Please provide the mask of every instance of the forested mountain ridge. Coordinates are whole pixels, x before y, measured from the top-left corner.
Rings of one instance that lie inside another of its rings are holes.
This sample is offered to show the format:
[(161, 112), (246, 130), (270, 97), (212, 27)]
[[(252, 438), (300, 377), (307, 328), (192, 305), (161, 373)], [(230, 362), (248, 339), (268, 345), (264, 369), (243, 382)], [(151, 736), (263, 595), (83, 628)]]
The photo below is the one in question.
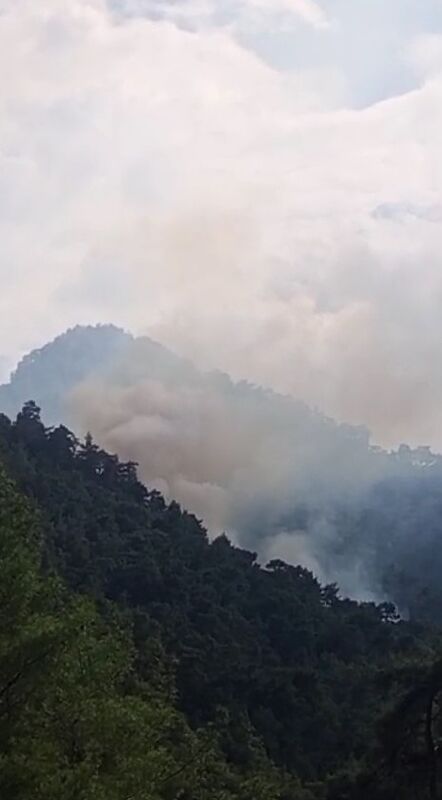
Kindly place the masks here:
[(8, 382), (0, 386), (0, 410), (11, 416), (15, 416), (26, 401), (32, 397), (45, 411), (45, 418), (52, 424), (66, 421), (66, 412), (65, 399), (71, 389), (93, 371), (104, 369), (123, 351), (132, 340), (131, 336), (115, 326), (77, 326), (58, 337), (53, 341), (25, 355), (12, 373)]
[[(127, 703), (137, 703), (141, 684), (160, 694), (162, 714), (184, 714), (189, 723), (176, 722), (183, 734), (163, 733), (168, 747), (189, 737), (215, 736), (212, 750), (204, 745), (205, 768), (196, 755), (194, 769), (178, 763), (191, 787), (136, 788), (105, 795), (101, 785), (94, 795), (88, 783), (94, 770), (110, 785), (104, 765), (113, 757), (93, 748), (96, 760), (89, 773), (79, 757), (85, 788), (76, 794), (46, 787), (44, 797), (164, 798), (298, 798), (302, 797), (363, 798), (433, 797), (426, 773), (436, 757), (420, 734), (430, 692), (434, 709), (434, 738), (438, 738), (438, 634), (398, 619), (392, 606), (341, 600), (335, 586), (321, 586), (308, 570), (275, 560), (266, 567), (258, 566), (255, 554), (232, 546), (224, 535), (210, 542), (199, 520), (140, 484), (134, 464), (121, 462), (95, 445), (89, 436), (82, 444), (64, 427), (45, 429), (35, 404), (28, 403), (14, 422), (0, 416), (0, 457), (7, 471), (37, 510), (43, 541), (43, 576), (32, 578), (49, 587), (49, 574), (57, 574), (75, 597), (89, 596), (98, 607), (101, 621), (90, 625), (109, 625), (114, 617), (126, 630), (123, 651), (129, 654), (132, 635), (135, 646), (131, 680), (114, 678), (122, 715)], [(6, 482), (1, 517), (4, 551), (33, 524), (22, 523)], [(137, 769), (143, 762), (142, 749), (156, 757), (152, 727), (135, 745)], [(26, 799), (40, 796), (20, 786), (6, 796)], [(135, 768), (123, 759), (133, 755), (128, 734), (128, 751), (119, 764), (124, 773)], [(82, 746), (85, 750), (103, 735), (99, 726)], [(226, 763), (216, 781), (211, 772), (217, 759)], [(60, 781), (58, 754), (48, 768)], [(36, 710), (25, 705), (25, 714), (35, 714), (35, 727), (42, 724)], [(388, 711), (377, 740), (376, 720)], [(2, 659), (7, 668), (10, 656), (4, 644)], [(76, 675), (70, 685), (81, 686), (84, 676)], [(28, 630), (28, 624), (18, 618), (17, 630)], [(205, 771), (209, 785), (195, 775)], [(36, 775), (30, 775), (28, 785), (35, 788)], [(40, 605), (31, 592), (29, 606)], [(11, 762), (12, 782), (18, 765)], [(81, 780), (72, 766), (72, 781)], [(152, 721), (152, 711), (139, 711)], [(33, 744), (24, 740), (24, 753)], [(71, 601), (65, 600), (69, 620)], [(65, 715), (73, 713), (68, 701)], [(56, 735), (50, 725), (47, 736)], [(386, 746), (394, 742), (394, 754)]]
[(118, 364), (120, 380), (133, 379), (135, 357), (138, 353), (142, 354), (139, 365), (140, 375), (147, 374), (175, 378), (185, 376), (189, 380), (198, 375), (197, 371), (189, 361), (176, 355), (165, 347), (145, 336), (138, 338), (112, 324), (103, 325), (75, 326), (46, 344), (25, 355), (11, 374), (8, 382), (0, 386), (0, 411), (14, 417), (30, 397), (43, 409), (48, 424), (60, 424), (69, 421), (69, 399), (71, 391), (78, 385), (92, 376), (107, 376)]
[(139, 473), (144, 481), (203, 518), (211, 538), (223, 531), (243, 547), (257, 552), (260, 562), (280, 560), (309, 567), (324, 583), (337, 582), (342, 593), (361, 599), (392, 600), (406, 617), (438, 625), (442, 619), (442, 458), (426, 447), (412, 449), (403, 445), (393, 453), (371, 446), (367, 430), (339, 424), (296, 400), (244, 382), (235, 382), (222, 373), (204, 373), (149, 338), (135, 338), (114, 326), (76, 327), (23, 359), (7, 385), (0, 387), (0, 409), (13, 416), (30, 396), (42, 404), (45, 420), (54, 425), (76, 416), (75, 432), (90, 430), (102, 447), (139, 463)]

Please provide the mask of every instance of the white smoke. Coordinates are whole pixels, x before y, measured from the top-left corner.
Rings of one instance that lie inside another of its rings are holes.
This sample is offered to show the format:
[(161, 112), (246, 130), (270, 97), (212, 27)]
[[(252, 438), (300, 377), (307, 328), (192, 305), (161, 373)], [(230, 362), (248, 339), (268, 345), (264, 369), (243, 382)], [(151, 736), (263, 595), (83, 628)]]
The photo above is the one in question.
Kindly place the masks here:
[(278, 557), (308, 566), (324, 581), (339, 580), (342, 590), (355, 596), (371, 596), (373, 581), (367, 562), (365, 577), (362, 560), (344, 553), (341, 559), (334, 546), (340, 537), (333, 520), (338, 507), (358, 507), (376, 482), (393, 473), (396, 468), (386, 453), (376, 453), (371, 449), (367, 430), (340, 426), (299, 402), (244, 383), (235, 384), (225, 375), (218, 373), (205, 374), (178, 360), (152, 361), (152, 343), (139, 340), (129, 344), (120, 362), (99, 377), (94, 375), (75, 388), (69, 397), (70, 419), (77, 432), (91, 431), (98, 442), (107, 449), (139, 464), (140, 475), (149, 486), (157, 488), (169, 499), (174, 499), (201, 518), (212, 536), (225, 532), (238, 543), (256, 549), (263, 560)]

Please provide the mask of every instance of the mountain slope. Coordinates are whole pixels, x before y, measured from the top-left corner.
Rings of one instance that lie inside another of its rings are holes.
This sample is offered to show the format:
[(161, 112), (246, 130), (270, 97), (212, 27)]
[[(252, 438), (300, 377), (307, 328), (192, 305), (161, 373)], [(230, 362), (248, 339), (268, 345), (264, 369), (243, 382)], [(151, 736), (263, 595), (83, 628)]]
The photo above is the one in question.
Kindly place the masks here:
[(46, 563), (56, 569), (73, 590), (90, 593), (100, 601), (116, 601), (133, 626), (138, 650), (137, 667), (141, 679), (149, 676), (153, 667), (151, 644), (157, 638), (175, 665), (179, 706), (193, 726), (214, 724), (222, 729), (223, 750), (230, 761), (244, 767), (252, 756), (253, 735), (259, 737), (273, 762), (309, 781), (322, 779), (352, 758), (360, 758), (374, 739), (374, 721), (386, 696), (378, 679), (380, 670), (393, 667), (396, 662), (418, 656), (425, 644), (419, 628), (397, 620), (391, 607), (340, 600), (334, 587), (322, 587), (307, 570), (275, 561), (262, 569), (253, 553), (233, 547), (224, 536), (210, 543), (200, 523), (174, 503), (166, 504), (158, 493), (148, 491), (137, 479), (133, 464), (121, 463), (88, 440), (81, 446), (65, 428), (44, 429), (35, 406), (29, 403), (13, 425), (5, 416), (0, 419), (0, 452), (3, 461), (19, 485), (41, 510), (45, 539)]
[(116, 607), (68, 591), (61, 581), (41, 569), (42, 535), (42, 516), (20, 495), (0, 466), (0, 743), (0, 796), (12, 800), (168, 800), (178, 798), (194, 800), (314, 800), (311, 794), (301, 788), (299, 781), (271, 765), (258, 741), (249, 740), (250, 758), (244, 768), (227, 763), (220, 746), (222, 730), (191, 730), (180, 712), (174, 707), (173, 678), (166, 675), (167, 666), (155, 640), (145, 638), (144, 652), (152, 654), (149, 668), (141, 670), (135, 658), (130, 620)]
[[(44, 418), (50, 422), (71, 421), (77, 434), (90, 430), (100, 444), (127, 459), (138, 461), (141, 478), (204, 519), (211, 537), (225, 530), (236, 542), (257, 552), (260, 562), (278, 559), (308, 567), (324, 582), (338, 582), (341, 592), (357, 598), (395, 601), (403, 614), (438, 624), (442, 619), (442, 592), (439, 576), (442, 565), (442, 460), (425, 447), (414, 451), (403, 445), (395, 454), (371, 447), (367, 431), (331, 421), (301, 402), (243, 382), (235, 383), (222, 373), (204, 373), (148, 338), (136, 339), (109, 325), (97, 328), (75, 328), (22, 361), (8, 386), (0, 387), (0, 408), (14, 408), (31, 397), (43, 402)], [(49, 403), (51, 413), (48, 418), (44, 404)]]

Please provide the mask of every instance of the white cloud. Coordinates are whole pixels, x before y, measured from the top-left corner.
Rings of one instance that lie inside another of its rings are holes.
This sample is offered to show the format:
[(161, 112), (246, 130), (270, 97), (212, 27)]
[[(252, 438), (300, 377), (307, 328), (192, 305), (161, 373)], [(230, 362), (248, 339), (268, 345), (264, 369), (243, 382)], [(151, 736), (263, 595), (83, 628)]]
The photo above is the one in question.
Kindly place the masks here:
[(243, 0), (244, 5), (263, 10), (273, 15), (280, 13), (292, 14), (302, 19), (309, 24), (321, 28), (327, 26), (327, 17), (320, 5), (312, 0)]
[(419, 74), (423, 77), (428, 78), (441, 75), (442, 71), (442, 35), (439, 33), (427, 33), (427, 34), (416, 37), (410, 50), (409, 59), (411, 63)]
[(249, 10), (263, 13), (268, 17), (277, 17), (282, 15), (297, 18), (315, 27), (324, 27), (327, 23), (327, 18), (325, 12), (315, 0), (226, 0), (223, 4), (214, 0), (109, 0), (110, 7), (115, 11), (131, 16), (148, 16), (156, 18), (174, 20), (178, 22), (197, 25), (211, 21), (231, 21), (239, 18)]
[[(121, 16), (100, 0), (2, 0), (0, 7), (0, 235), (2, 240), (0, 315), (2, 351), (11, 356), (74, 322), (107, 319), (156, 334), (199, 360), (304, 396), (334, 415), (368, 423), (384, 441), (407, 438), (440, 441), (439, 414), (442, 390), (440, 302), (442, 293), (440, 221), (404, 213), (400, 221), (372, 213), (380, 207), (426, 209), (440, 208), (442, 185), (442, 81), (436, 69), (418, 71), (406, 21), (396, 30), (409, 63), (413, 63), (413, 90), (361, 109), (344, 107), (349, 70), (331, 59), (332, 80), (325, 80), (328, 61), (312, 65), (304, 51), (306, 42), (319, 42), (330, 55), (344, 28), (351, 46), (350, 6), (343, 2), (330, 4), (331, 27), (324, 29), (313, 4), (289, 3), (295, 13), (311, 8), (310, 25), (282, 35), (285, 49), (295, 39), (305, 60), (285, 71), (260, 58), (262, 39), (244, 42), (237, 30), (234, 4), (185, 4), (196, 22), (186, 31), (171, 14), (159, 21), (133, 5), (131, 16)], [(361, 61), (356, 53), (357, 73), (379, 57), (374, 49)]]

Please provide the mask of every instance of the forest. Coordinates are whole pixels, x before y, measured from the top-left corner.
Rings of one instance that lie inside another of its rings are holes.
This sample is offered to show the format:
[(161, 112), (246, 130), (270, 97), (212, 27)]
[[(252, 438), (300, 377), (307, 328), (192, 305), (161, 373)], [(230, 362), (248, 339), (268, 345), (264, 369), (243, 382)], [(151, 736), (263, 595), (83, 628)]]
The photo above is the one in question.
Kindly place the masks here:
[(439, 628), (419, 618), (402, 619), (392, 603), (358, 602), (342, 597), (336, 584), (323, 585), (306, 569), (276, 559), (263, 566), (255, 553), (234, 546), (224, 534), (210, 541), (201, 521), (138, 480), (136, 463), (122, 461), (100, 448), (89, 435), (81, 442), (65, 426), (44, 427), (37, 404), (28, 401), (14, 420), (0, 416), (0, 582), (2, 623), (0, 637), (0, 797), (16, 800), (147, 800), (183, 798), (190, 800), (326, 800), (436, 798), (442, 793), (439, 743), (442, 736), (442, 654)]
[(341, 594), (362, 600), (393, 601), (402, 617), (437, 625), (442, 617), (442, 547), (442, 457), (424, 446), (413, 448), (404, 443), (393, 451), (373, 446), (368, 429), (340, 423), (296, 399), (244, 381), (235, 381), (222, 372), (206, 372), (148, 337), (136, 337), (112, 325), (76, 326), (23, 357), (7, 383), (0, 387), (0, 411), (13, 419), (30, 397), (42, 408), (42, 417), (49, 426), (67, 425), (81, 440), (89, 430), (102, 448), (138, 463), (138, 476), (147, 486), (156, 488), (204, 521), (210, 540), (223, 531), (240, 546), (257, 554), (261, 564), (277, 559), (306, 566), (325, 584), (337, 582)]

